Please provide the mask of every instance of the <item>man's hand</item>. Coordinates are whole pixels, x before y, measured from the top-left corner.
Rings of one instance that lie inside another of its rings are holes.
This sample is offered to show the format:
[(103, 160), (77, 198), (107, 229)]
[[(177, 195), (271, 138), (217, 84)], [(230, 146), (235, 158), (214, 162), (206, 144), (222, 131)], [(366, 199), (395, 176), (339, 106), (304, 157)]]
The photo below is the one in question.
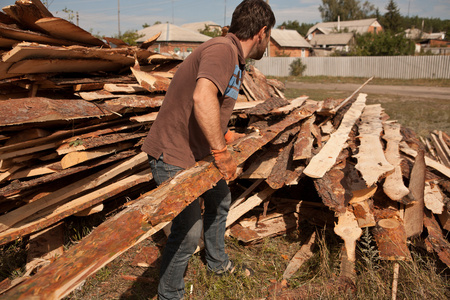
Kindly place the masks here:
[(233, 178), (235, 175), (237, 168), (237, 164), (236, 164), (226, 146), (225, 148), (224, 148), (220, 150), (212, 150), (212, 153), (214, 157), (215, 161), (215, 163), (220, 172), (223, 176), (225, 180), (229, 180)]
[(224, 137), (227, 145), (231, 144), (232, 143), (236, 140), (241, 138), (245, 136), (245, 134), (241, 134), (234, 131), (228, 130), (225, 135)]

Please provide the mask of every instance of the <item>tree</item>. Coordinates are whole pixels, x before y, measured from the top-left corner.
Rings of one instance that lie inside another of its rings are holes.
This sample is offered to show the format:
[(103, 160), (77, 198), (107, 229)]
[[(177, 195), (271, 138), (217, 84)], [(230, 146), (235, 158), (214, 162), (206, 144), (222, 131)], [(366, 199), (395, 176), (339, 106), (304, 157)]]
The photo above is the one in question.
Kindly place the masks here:
[(341, 21), (351, 20), (355, 20), (367, 18), (375, 13), (375, 6), (370, 3), (366, 0), (361, 6), (361, 2), (357, 0), (322, 0), (322, 5), (319, 6), (319, 10), (321, 14), (322, 20), (325, 22), (330, 22), (337, 21), (339, 16)]
[(409, 55), (413, 55), (415, 50), (415, 46), (414, 42), (408, 39), (402, 34), (395, 34), (390, 31), (383, 31), (376, 34), (368, 33), (361, 35), (356, 35), (356, 45), (349, 54), (355, 56), (388, 56)]
[(300, 23), (296, 20), (292, 21), (288, 20), (287, 22), (283, 22), (278, 28), (283, 28), (295, 30), (301, 35), (304, 37), (307, 33), (310, 27), (314, 26), (314, 23), (304, 23), (298, 24)]
[(382, 24), (385, 30), (395, 32), (400, 32), (402, 28), (401, 27), (401, 15), (399, 9), (394, 1), (395, 0), (390, 0), (387, 6), (386, 7), (387, 12), (386, 12), (382, 21)]
[(216, 28), (213, 29), (215, 30), (211, 30), (209, 26), (205, 24), (205, 28), (203, 30), (199, 30), (199, 33), (212, 37), (222, 36), (222, 31), (220, 29)]
[(144, 36), (143, 34), (139, 34), (138, 35), (137, 30), (127, 30), (119, 36), (117, 34), (112, 37), (115, 38), (120, 39), (129, 45), (135, 45), (137, 44), (136, 40)]

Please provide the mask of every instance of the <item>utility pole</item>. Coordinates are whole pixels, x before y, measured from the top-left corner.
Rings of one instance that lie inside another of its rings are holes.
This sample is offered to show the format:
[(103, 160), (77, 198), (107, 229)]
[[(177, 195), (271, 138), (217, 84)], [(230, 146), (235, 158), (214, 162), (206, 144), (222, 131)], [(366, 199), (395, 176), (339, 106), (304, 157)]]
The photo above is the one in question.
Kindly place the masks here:
[(228, 25), (226, 23), (226, 0), (224, 2), (224, 21), (223, 26), (224, 26)]
[(118, 0), (118, 36), (119, 40), (121, 36), (120, 25), (120, 0)]

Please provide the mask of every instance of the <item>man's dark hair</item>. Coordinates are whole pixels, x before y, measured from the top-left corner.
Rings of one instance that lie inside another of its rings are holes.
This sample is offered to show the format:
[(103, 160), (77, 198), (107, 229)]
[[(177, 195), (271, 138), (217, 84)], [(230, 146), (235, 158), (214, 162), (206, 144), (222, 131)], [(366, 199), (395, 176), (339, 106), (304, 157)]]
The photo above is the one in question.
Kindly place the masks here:
[(244, 41), (249, 39), (256, 35), (264, 26), (267, 26), (266, 32), (273, 28), (275, 24), (275, 17), (271, 8), (264, 0), (243, 0), (236, 8), (233, 13), (229, 31), (237, 36), (237, 38)]

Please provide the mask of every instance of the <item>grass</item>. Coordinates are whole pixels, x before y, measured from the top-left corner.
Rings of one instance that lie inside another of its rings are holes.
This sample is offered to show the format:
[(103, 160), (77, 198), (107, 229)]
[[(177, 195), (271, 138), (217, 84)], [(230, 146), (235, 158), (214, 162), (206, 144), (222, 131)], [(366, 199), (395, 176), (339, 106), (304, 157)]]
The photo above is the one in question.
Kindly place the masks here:
[[(288, 281), (289, 289), (295, 291), (297, 296), (303, 299), (391, 299), (394, 262), (381, 260), (376, 249), (370, 230), (366, 230), (357, 245), (356, 276), (355, 289), (353, 293), (336, 292), (331, 283), (339, 276), (342, 241), (330, 228), (317, 228), (302, 222), (298, 229), (280, 236), (265, 239), (254, 245), (244, 245), (232, 237), (226, 239), (228, 255), (238, 264), (245, 263), (255, 271), (255, 276), (247, 277), (239, 272), (234, 275), (215, 277), (207, 273), (202, 251), (192, 256), (185, 276), (186, 288), (186, 299), (257, 299), (267, 297), (273, 289), (274, 284), (280, 282), (284, 271), (290, 260), (313, 231), (317, 232), (316, 245), (313, 251), (314, 255)], [(148, 268), (132, 266), (132, 260), (144, 247), (162, 245), (163, 234), (159, 233), (155, 238), (145, 240), (117, 258), (85, 281), (83, 285), (64, 299), (156, 299), (158, 276), (158, 263)], [(428, 253), (417, 243), (410, 243), (410, 249), (413, 260), (409, 262), (400, 262), (400, 270), (397, 299), (450, 299), (450, 270), (442, 264), (436, 255)], [(367, 98), (369, 104), (380, 103), (390, 117), (398, 120), (402, 125), (413, 128), (418, 133), (439, 129), (450, 132), (450, 105), (447, 101), (396, 96), (388, 98), (384, 95), (371, 95)], [(14, 279), (23, 275), (26, 258), (26, 240), (20, 240), (0, 247), (0, 281), (6, 278)], [(66, 243), (66, 247), (73, 245), (107, 217), (94, 215), (86, 218), (69, 218)], [(331, 97), (337, 99), (346, 97), (351, 93), (335, 91), (298, 90), (286, 90), (286, 96), (292, 99), (304, 93), (314, 100), (321, 100)], [(147, 282), (124, 280), (121, 275), (132, 275), (147, 278)], [(448, 87), (448, 83), (432, 83)], [(356, 83), (362, 83), (359, 77)], [(314, 78), (315, 82), (322, 79)]]
[[(442, 99), (426, 98), (414, 97), (398, 95), (380, 94), (374, 94), (370, 93), (367, 98), (367, 104), (380, 104), (389, 116), (391, 120), (397, 120), (403, 126), (411, 128), (420, 136), (427, 137), (432, 130), (441, 130), (448, 133), (450, 132), (450, 101)], [(311, 99), (320, 101), (328, 98), (339, 99), (343, 99), (351, 95), (352, 92), (335, 90), (299, 89), (286, 89), (285, 96), (289, 99), (295, 98), (301, 95), (307, 95)], [(361, 83), (361, 78), (358, 83)]]
[[(448, 79), (395, 79), (373, 78), (370, 82), (371, 85), (394, 85), (417, 86), (444, 87), (450, 87), (450, 80)], [(355, 77), (339, 77), (317, 76), (291, 76), (287, 77), (275, 77), (284, 82), (288, 81), (292, 81), (310, 83), (348, 83), (361, 84), (365, 82), (368, 78)]]

